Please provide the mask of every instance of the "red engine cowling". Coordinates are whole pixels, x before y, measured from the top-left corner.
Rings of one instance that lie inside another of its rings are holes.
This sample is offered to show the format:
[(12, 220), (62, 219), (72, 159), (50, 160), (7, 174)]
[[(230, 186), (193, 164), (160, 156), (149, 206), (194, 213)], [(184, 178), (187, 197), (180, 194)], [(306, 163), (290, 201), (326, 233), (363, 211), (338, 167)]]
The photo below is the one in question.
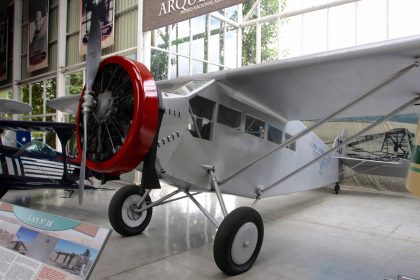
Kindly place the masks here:
[[(95, 171), (115, 175), (131, 171), (142, 162), (150, 149), (158, 128), (158, 95), (153, 76), (143, 64), (121, 56), (113, 56), (101, 61), (92, 89), (94, 98), (94, 104), (88, 120), (87, 155), (87, 167)], [(82, 141), (84, 141), (82, 116), (82, 100), (85, 93), (84, 88), (78, 110), (77, 121), (77, 141), (79, 154), (81, 154)]]

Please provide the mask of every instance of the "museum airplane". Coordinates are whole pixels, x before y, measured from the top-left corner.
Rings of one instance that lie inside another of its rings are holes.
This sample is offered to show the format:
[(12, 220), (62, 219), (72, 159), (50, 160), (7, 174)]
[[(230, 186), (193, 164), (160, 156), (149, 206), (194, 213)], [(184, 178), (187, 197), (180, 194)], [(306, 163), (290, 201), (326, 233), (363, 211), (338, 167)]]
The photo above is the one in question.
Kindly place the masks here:
[[(66, 144), (73, 135), (76, 129), (74, 124), (47, 122), (20, 121), (8, 120), (0, 120), (0, 198), (4, 196), (9, 189), (55, 188), (69, 190), (71, 195), (74, 189), (78, 189), (76, 182), (79, 178), (81, 157), (68, 157), (66, 153)], [(25, 103), (18, 101), (6, 99), (0, 99), (0, 114), (25, 114), (32, 112), (32, 107)], [(39, 141), (31, 140), (30, 131), (38, 131), (56, 133), (60, 141), (63, 152), (59, 152), (45, 144)], [(108, 177), (102, 174), (88, 170), (86, 178), (94, 176), (105, 182)], [(87, 188), (92, 189), (98, 189), (88, 185)], [(25, 132), (20, 135), (19, 132)]]
[[(0, 198), (4, 196), (8, 190), (13, 189), (53, 188), (68, 190), (70, 197), (74, 190), (79, 188), (77, 182), (79, 179), (81, 157), (70, 157), (67, 155), (66, 148), (68, 142), (74, 135), (76, 129), (75, 124), (48, 122), (20, 121), (8, 120), (0, 120)], [(63, 152), (59, 152), (42, 142), (31, 139), (30, 131), (38, 131), (56, 133), (60, 141)], [(86, 180), (94, 177), (100, 180), (104, 184), (107, 180), (119, 178), (117, 177), (110, 177), (100, 173), (89, 170), (86, 173)], [(87, 188), (94, 190), (103, 188), (95, 187), (87, 184)], [(19, 113), (14, 107), (15, 113)], [(27, 132), (20, 135), (19, 132)]]
[[(139, 62), (120, 56), (109, 57), (100, 62), (100, 40), (99, 21), (94, 11), (88, 45), (86, 86), (77, 109), (77, 135), (79, 151), (85, 156), (87, 168), (115, 176), (136, 169), (142, 172), (141, 186), (127, 185), (116, 192), (109, 205), (109, 219), (114, 229), (123, 236), (139, 235), (150, 223), (153, 207), (178, 199), (175, 195), (182, 193), (195, 204), (218, 230), (214, 242), (214, 259), (220, 269), (228, 275), (240, 274), (251, 268), (260, 251), (264, 233), (262, 218), (253, 207), (240, 207), (228, 213), (222, 194), (230, 194), (255, 199), (253, 206), (259, 199), (336, 184), (339, 179), (339, 161), (337, 152), (376, 125), (419, 103), (420, 81), (417, 57), (420, 53), (420, 37), (413, 37), (240, 68), (156, 82), (147, 68)], [(332, 148), (328, 148), (313, 132), (315, 128), (336, 117), (362, 116), (383, 116), (379, 120), (352, 136), (339, 139)], [(193, 196), (202, 192), (215, 192), (225, 219), (220, 224)], [(420, 140), (418, 136), (410, 167), (407, 186), (415, 195), (420, 193)], [(160, 179), (175, 187), (174, 191), (153, 202), (150, 197), (151, 190), (160, 188)], [(72, 111), (70, 97), (61, 104), (60, 99), (49, 102), (50, 106), (63, 110)], [(320, 120), (310, 127), (305, 127), (299, 120)], [(83, 198), (83, 175), (80, 181), (79, 201)]]

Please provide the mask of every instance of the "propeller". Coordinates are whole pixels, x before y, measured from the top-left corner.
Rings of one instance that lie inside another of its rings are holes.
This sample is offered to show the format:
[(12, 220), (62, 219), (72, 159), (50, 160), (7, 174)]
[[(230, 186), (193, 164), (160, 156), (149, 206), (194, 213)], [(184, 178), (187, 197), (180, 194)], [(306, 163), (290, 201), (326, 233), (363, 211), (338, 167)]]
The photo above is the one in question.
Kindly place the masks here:
[(88, 121), (89, 115), (94, 104), (94, 98), (92, 94), (92, 87), (98, 70), (101, 57), (101, 34), (99, 18), (97, 10), (97, 6), (96, 1), (92, 4), (90, 33), (87, 45), (86, 62), (86, 79), (85, 92), (82, 106), (83, 128), (83, 140), (82, 157), (79, 182), (79, 204), (83, 204), (84, 184), (86, 168), (86, 161), (87, 141), (88, 137), (87, 133)]

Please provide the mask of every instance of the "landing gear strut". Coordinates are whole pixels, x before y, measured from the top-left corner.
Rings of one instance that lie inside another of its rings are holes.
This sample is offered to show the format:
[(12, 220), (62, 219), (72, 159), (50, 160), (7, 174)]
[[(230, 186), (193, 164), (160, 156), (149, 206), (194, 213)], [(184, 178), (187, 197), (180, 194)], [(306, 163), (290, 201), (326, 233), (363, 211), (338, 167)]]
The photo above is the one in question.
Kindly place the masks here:
[[(227, 275), (235, 275), (243, 273), (247, 271), (251, 268), (258, 256), (262, 245), (264, 234), (264, 228), (263, 221), (259, 213), (251, 207), (240, 207), (228, 213), (225, 206), (222, 195), (212, 170), (209, 169), (209, 173), (210, 179), (213, 189), (216, 193), (220, 206), (225, 217), (220, 224), (194, 197), (197, 193), (190, 194), (189, 190), (179, 188), (154, 202), (151, 201), (149, 194), (150, 190), (145, 190), (137, 185), (129, 185), (124, 187), (117, 191), (111, 200), (108, 213), (111, 224), (115, 231), (124, 236), (130, 236), (142, 233), (149, 224), (152, 214), (152, 208), (161, 205), (177, 200), (185, 198), (189, 198), (218, 230), (215, 237), (213, 251), (215, 261), (218, 267)], [(174, 198), (170, 198), (183, 191), (186, 196)]]

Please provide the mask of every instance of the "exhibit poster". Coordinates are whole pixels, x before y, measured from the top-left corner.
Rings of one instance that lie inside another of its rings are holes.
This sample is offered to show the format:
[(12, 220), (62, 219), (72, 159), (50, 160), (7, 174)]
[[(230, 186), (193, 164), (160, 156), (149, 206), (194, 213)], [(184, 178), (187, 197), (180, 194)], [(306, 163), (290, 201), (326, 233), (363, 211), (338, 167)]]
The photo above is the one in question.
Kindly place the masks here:
[(49, 4), (48, 0), (29, 0), (29, 17), (28, 40), (28, 48), (27, 71), (31, 72), (48, 67), (48, 20)]
[(3, 8), (5, 9), (0, 10), (0, 82), (5, 80), (7, 79), (8, 53), (8, 31), (9, 27), (8, 25), (9, 21), (8, 17), (9, 11), (8, 13), (8, 8)]
[(89, 279), (95, 265), (111, 233), (111, 230), (97, 226), (35, 210), (30, 209), (6, 203), (0, 201), (0, 279), (6, 279), (10, 280), (19, 279), (49, 280), (64, 279), (78, 280), (83, 279)]
[(250, 0), (144, 0), (143, 5), (143, 32), (149, 31), (155, 29), (182, 21), (191, 18), (216, 11), (245, 2)]
[[(99, 0), (97, 6), (100, 23), (101, 31), (101, 49), (106, 48), (114, 44), (114, 31), (115, 9), (115, 0)], [(80, 31), (79, 50), (79, 54), (82, 55), (86, 54), (87, 44), (89, 39), (91, 15), (92, 6), (95, 1), (89, 0), (80, 0)]]

